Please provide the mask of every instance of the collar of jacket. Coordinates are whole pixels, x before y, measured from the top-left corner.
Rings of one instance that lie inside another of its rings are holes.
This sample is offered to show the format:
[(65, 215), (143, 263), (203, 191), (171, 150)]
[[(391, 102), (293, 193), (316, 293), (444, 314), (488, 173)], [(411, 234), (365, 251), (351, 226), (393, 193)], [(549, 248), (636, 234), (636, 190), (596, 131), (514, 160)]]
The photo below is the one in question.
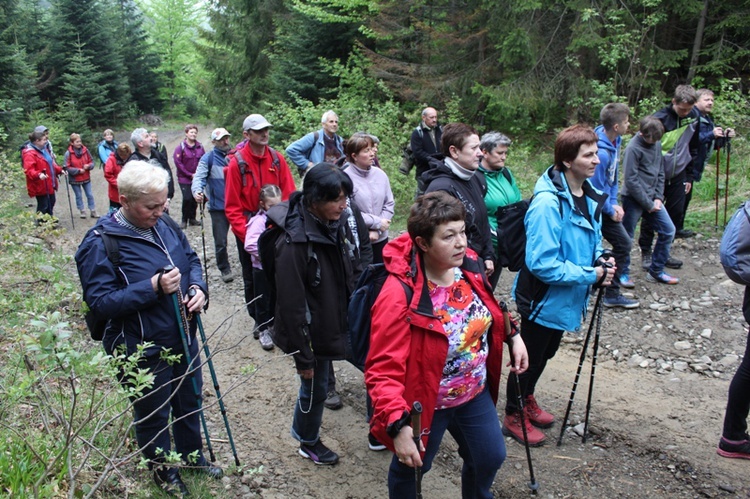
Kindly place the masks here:
[[(304, 206), (302, 193), (298, 191), (294, 193), (290, 196), (287, 215), (284, 224), (284, 228), (290, 238), (291, 242), (298, 243), (303, 243), (310, 242), (322, 244), (333, 245), (338, 244), (338, 241), (334, 241), (323, 232), (324, 228), (320, 224), (308, 211)], [(339, 221), (339, 226), (336, 232), (338, 236), (345, 235), (345, 231), (348, 224), (348, 213), (344, 210)]]
[[(575, 204), (566, 179), (564, 175), (552, 165), (548, 170), (547, 174), (556, 190), (559, 197), (567, 200), (571, 207), (575, 212), (580, 214)], [(594, 220), (601, 220), (601, 213), (604, 203), (609, 195), (597, 191), (590, 183), (588, 179), (583, 182), (582, 187), (584, 195), (592, 199), (596, 204), (596, 208), (593, 214)]]

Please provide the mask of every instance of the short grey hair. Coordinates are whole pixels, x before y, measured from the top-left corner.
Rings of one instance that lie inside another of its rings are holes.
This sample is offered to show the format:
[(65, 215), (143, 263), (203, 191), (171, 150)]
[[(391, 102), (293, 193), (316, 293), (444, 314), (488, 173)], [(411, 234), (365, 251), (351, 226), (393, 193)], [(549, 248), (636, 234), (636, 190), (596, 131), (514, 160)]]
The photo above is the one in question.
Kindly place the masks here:
[(330, 116), (331, 115), (336, 116), (334, 117), (338, 118), (338, 115), (332, 110), (328, 110), (322, 114), (321, 123), (326, 123)]
[(145, 161), (137, 160), (127, 162), (117, 178), (117, 187), (120, 195), (122, 195), (133, 201), (137, 200), (144, 196), (165, 191), (168, 187), (168, 172), (160, 166), (154, 165)]
[(144, 128), (136, 128), (131, 134), (131, 141), (136, 149), (138, 148), (138, 142), (142, 141), (144, 134), (150, 137), (149, 132)]
[(507, 136), (499, 132), (491, 131), (484, 134), (481, 139), (480, 144), (480, 150), (489, 153), (491, 153), (496, 147), (501, 146), (509, 147), (512, 142)]

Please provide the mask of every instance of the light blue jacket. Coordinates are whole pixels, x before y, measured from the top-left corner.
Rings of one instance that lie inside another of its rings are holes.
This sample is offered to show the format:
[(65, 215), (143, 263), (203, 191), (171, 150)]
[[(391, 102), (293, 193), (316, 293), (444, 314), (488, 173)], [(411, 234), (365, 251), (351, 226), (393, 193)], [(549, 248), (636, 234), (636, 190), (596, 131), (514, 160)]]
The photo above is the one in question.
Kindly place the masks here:
[(226, 153), (217, 149), (213, 150), (204, 154), (200, 159), (191, 183), (191, 193), (196, 194), (204, 191), (208, 197), (208, 207), (209, 211), (224, 211), (225, 207), (225, 184), (224, 169), (228, 162), (226, 157)]
[[(315, 164), (322, 163), (325, 159), (325, 153), (324, 130), (322, 129), (318, 131), (310, 133), (289, 145), (286, 149), (286, 157), (296, 165), (298, 169), (303, 170), (307, 169), (308, 162)], [(344, 153), (343, 148), (343, 140), (337, 133), (334, 138), (337, 147), (343, 156)], [(315, 139), (317, 134), (317, 142)]]
[(597, 280), (594, 264), (602, 253), (601, 240), (601, 211), (607, 196), (591, 186), (589, 181), (584, 182), (583, 189), (590, 216), (588, 220), (576, 207), (565, 176), (551, 166), (539, 179), (535, 185), (534, 196), (525, 218), (525, 227), (527, 235), (525, 265), (516, 277), (513, 292), (520, 314), (540, 325), (558, 330), (578, 331), (586, 312), (590, 288)]

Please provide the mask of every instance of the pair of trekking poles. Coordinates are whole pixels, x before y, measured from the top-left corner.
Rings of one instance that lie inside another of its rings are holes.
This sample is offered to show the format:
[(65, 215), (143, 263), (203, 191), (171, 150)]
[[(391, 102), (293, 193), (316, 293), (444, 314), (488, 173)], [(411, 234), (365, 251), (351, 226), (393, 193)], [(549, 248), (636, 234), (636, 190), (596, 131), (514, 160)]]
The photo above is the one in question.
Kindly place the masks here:
[[(227, 412), (224, 404), (214, 366), (200, 314), (198, 312), (195, 316), (203, 348), (209, 368), (219, 406), (236, 466), (240, 467), (240, 463), (227, 416)], [(182, 294), (179, 290), (171, 295), (185, 355), (185, 359), (188, 365), (188, 375), (193, 367), (193, 360), (190, 354), (188, 339), (189, 327), (184, 305), (182, 303)], [(201, 424), (205, 435), (206, 445), (209, 452), (211, 462), (216, 462), (202, 406), (202, 395), (193, 371), (191, 378), (192, 384), (198, 405)], [(188, 293), (189, 298), (195, 295), (195, 290), (191, 288)], [(175, 268), (170, 265), (163, 270), (167, 272)]]

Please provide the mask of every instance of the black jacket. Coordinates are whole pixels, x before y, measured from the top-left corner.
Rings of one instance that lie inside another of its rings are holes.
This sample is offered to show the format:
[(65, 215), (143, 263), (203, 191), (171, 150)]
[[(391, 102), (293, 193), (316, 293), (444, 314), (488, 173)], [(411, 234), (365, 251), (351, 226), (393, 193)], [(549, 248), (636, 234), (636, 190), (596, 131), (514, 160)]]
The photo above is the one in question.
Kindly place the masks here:
[[(159, 165), (167, 171), (169, 175), (168, 186), (168, 198), (171, 199), (174, 197), (174, 188), (173, 175), (166, 156), (162, 155), (155, 147), (151, 147), (151, 155), (158, 161)], [(139, 161), (151, 162), (151, 158), (145, 156), (141, 154), (136, 150), (128, 159), (128, 161), (141, 160)]]
[(299, 351), (294, 356), (297, 369), (314, 369), (317, 360), (344, 360), (347, 331), (347, 316), (348, 302), (361, 269), (357, 247), (353, 240), (352, 232), (347, 222), (348, 216), (345, 211), (332, 231), (322, 225), (303, 205), (303, 195), (297, 191), (290, 197), (288, 211), (285, 222), (285, 235), (276, 241), (275, 271), (276, 296), (274, 330), (274, 341), (281, 350), (288, 353)]
[(428, 131), (424, 128), (424, 124), (420, 122), (420, 125), (413, 130), (410, 141), (412, 152), (414, 156), (416, 169), (416, 177), (418, 178), (426, 171), (430, 168), (430, 160), (441, 151), (442, 126), (439, 123), (435, 128), (435, 143), (434, 145)]
[(462, 202), (466, 209), (466, 231), (469, 247), (475, 251), (483, 261), (490, 260), (495, 261), (494, 249), (492, 244), (490, 226), (484, 199), (487, 189), (486, 179), (481, 171), (477, 170), (468, 181), (460, 179), (446, 166), (441, 155), (439, 158), (433, 158), (430, 164), (430, 168), (422, 177), (426, 185), (426, 193), (437, 191), (445, 191)]

